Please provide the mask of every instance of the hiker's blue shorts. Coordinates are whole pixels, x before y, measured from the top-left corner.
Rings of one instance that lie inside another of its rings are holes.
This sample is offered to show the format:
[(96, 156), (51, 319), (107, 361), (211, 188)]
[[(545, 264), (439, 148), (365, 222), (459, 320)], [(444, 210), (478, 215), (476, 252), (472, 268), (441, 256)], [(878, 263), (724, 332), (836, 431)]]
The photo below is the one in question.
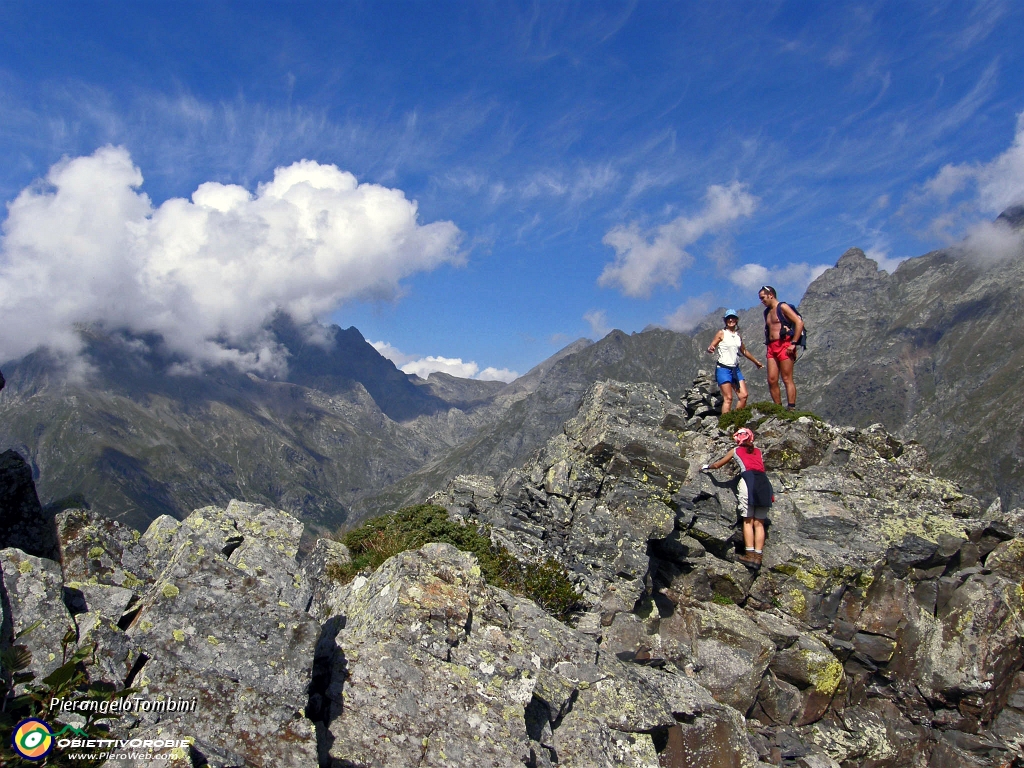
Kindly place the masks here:
[(726, 383), (730, 383), (734, 386), (738, 387), (740, 381), (744, 380), (741, 370), (738, 366), (734, 368), (718, 365), (716, 368), (716, 379), (719, 386)]

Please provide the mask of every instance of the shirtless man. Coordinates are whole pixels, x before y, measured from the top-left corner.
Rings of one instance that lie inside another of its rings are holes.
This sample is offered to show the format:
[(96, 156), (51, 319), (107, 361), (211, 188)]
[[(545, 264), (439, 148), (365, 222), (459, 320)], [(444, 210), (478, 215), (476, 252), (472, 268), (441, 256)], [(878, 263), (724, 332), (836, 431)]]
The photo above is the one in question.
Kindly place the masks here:
[[(778, 300), (775, 288), (765, 285), (759, 291), (759, 299), (766, 308), (766, 317), (767, 375), (770, 392), (774, 403), (781, 404), (781, 396), (779, 382), (780, 374), (786, 390), (788, 410), (795, 410), (797, 392), (793, 378), (793, 369), (797, 354), (797, 348), (794, 342), (800, 339), (804, 328), (803, 320), (790, 305)], [(779, 307), (789, 329), (779, 319)]]

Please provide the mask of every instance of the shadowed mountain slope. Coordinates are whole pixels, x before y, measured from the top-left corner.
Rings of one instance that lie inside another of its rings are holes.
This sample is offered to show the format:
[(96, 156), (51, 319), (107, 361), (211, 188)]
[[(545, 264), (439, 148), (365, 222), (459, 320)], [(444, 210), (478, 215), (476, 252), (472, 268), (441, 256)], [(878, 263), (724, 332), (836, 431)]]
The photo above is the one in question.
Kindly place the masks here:
[[(458, 474), (477, 473), (497, 475), (522, 462), (561, 428), (562, 424), (576, 412), (586, 390), (596, 381), (609, 378), (627, 382), (652, 382), (677, 398), (687, 389), (700, 365), (707, 366), (707, 359), (692, 336), (656, 328), (630, 335), (614, 330), (600, 341), (564, 355), (538, 377), (535, 390), (515, 402), (495, 422), (484, 425), (471, 439), (380, 493), (366, 498), (355, 505), (353, 520), (404, 504), (420, 500)], [(518, 381), (508, 386), (515, 389)]]
[(406, 375), (368, 345), (356, 329), (329, 328), (327, 339), (310, 340), (287, 319), (278, 317), (271, 329), (290, 352), (289, 381), (266, 380), (225, 367), (190, 375), (171, 373), (179, 360), (162, 352), (160, 339), (83, 329), (87, 373), (75, 376), (44, 350), (4, 366), (9, 384), (0, 397), (0, 446), (14, 449), (26, 458), (44, 501), (77, 494), (109, 516), (143, 529), (160, 513), (180, 517), (202, 502), (235, 498), (276, 505), (298, 514), (315, 528), (333, 528), (344, 519), (349, 501), (397, 480), (464, 439), (475, 425), (473, 411), (504, 387), (503, 383), (460, 381), (455, 387)]

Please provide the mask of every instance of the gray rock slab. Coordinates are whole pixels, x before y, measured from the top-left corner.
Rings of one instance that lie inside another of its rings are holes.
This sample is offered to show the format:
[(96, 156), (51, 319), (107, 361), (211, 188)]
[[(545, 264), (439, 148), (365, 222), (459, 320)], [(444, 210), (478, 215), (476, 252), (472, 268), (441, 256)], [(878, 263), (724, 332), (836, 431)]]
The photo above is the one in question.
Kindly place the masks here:
[(61, 553), (64, 578), (69, 583), (86, 583), (110, 585), (139, 592), (156, 579), (154, 564), (138, 532), (92, 511), (83, 509), (69, 509), (58, 514), (56, 518), (57, 532)]
[(2, 576), (0, 583), (0, 597), (10, 610), (10, 633), (14, 638), (38, 621), (38, 627), (14, 642), (28, 648), (32, 655), (32, 661), (28, 671), (35, 673), (37, 683), (63, 663), (62, 640), (67, 632), (75, 626), (62, 598), (62, 580), (60, 566), (54, 561), (29, 555), (16, 548), (0, 549), (0, 572)]
[[(276, 511), (236, 504), (224, 509), (206, 508), (191, 515), (175, 535), (176, 550), (157, 581), (143, 599), (127, 633), (134, 647), (148, 658), (135, 682), (146, 696), (198, 700), (195, 710), (168, 716), (178, 731), (242, 755), (254, 765), (313, 765), (316, 761), (316, 738), (313, 723), (304, 717), (316, 646), (320, 636), (320, 624), (282, 598), (282, 589), (269, 571), (295, 573), (294, 546), (301, 525)], [(267, 574), (254, 573), (255, 565), (246, 569), (228, 560), (239, 535), (261, 540), (261, 546), (253, 549)]]
[(351, 561), (351, 556), (347, 547), (342, 543), (329, 539), (318, 539), (312, 551), (302, 563), (302, 578), (310, 592), (308, 612), (322, 624), (335, 614), (331, 607), (328, 599), (336, 582), (330, 572), (329, 568), (348, 565)]
[(0, 453), (0, 549), (15, 548), (35, 556), (54, 559), (59, 556), (52, 512), (48, 513), (41, 507), (32, 478), (32, 469), (21, 455), (12, 449)]
[(719, 705), (697, 684), (660, 671), (623, 663), (610, 654), (602, 654), (593, 640), (552, 619), (531, 602), (485, 585), (473, 558), (447, 545), (428, 545), (420, 550), (395, 556), (372, 575), (338, 588), (335, 600), (342, 610), (344, 626), (336, 636), (337, 651), (345, 660), (345, 683), (335, 687), (335, 719), (327, 725), (334, 740), (329, 752), (335, 759), (370, 765), (521, 765), (528, 759), (541, 764), (557, 756), (558, 765), (658, 765), (650, 731), (674, 726), (676, 710), (699, 718)]

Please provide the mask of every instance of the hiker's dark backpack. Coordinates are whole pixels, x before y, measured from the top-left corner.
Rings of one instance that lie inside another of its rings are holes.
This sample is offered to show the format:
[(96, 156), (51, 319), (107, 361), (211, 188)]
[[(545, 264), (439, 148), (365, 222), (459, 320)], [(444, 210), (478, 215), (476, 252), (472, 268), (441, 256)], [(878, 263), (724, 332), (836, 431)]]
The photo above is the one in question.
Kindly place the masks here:
[[(780, 334), (780, 338), (785, 338), (792, 337), (795, 330), (795, 325), (789, 321), (782, 310), (783, 305), (789, 306), (797, 316), (802, 319), (802, 315), (793, 305), (779, 301), (776, 307), (776, 313), (781, 325)], [(807, 327), (805, 323), (803, 330), (799, 339), (794, 339), (792, 343), (796, 346), (803, 347), (806, 351)], [(765, 308), (764, 312), (765, 330), (765, 345), (768, 346), (769, 342), (769, 329), (767, 320), (769, 309)]]

